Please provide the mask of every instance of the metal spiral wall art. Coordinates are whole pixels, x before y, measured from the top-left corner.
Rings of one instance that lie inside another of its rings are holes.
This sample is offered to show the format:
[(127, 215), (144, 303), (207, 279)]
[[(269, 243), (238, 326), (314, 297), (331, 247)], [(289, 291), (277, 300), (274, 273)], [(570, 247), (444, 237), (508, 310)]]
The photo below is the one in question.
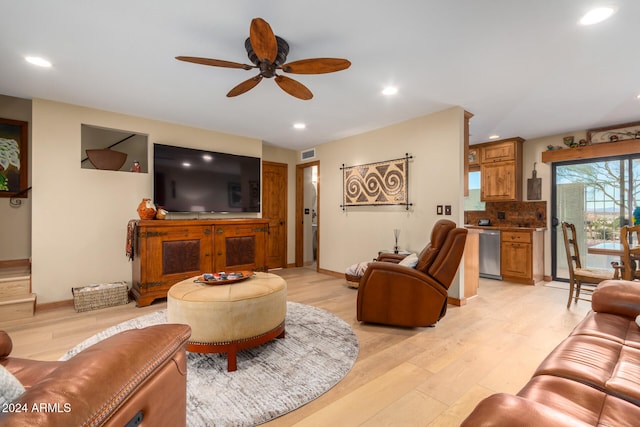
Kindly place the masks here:
[(340, 207), (344, 210), (350, 206), (404, 205), (407, 211), (413, 204), (409, 202), (408, 187), (408, 174), (409, 160), (414, 158), (407, 153), (404, 158), (353, 166), (342, 165), (341, 169), (343, 173), (343, 203)]

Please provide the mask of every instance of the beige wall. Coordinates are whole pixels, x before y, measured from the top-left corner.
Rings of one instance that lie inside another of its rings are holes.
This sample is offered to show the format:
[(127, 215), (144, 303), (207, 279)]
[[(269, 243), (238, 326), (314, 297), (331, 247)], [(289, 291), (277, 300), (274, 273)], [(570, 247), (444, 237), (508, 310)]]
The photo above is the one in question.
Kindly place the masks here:
[[(33, 185), (32, 206), (32, 225), (33, 291), (37, 293), (39, 303), (71, 299), (71, 287), (116, 280), (131, 280), (131, 266), (124, 254), (126, 222), (137, 217), (136, 208), (142, 197), (151, 197), (152, 175), (84, 169), (80, 168), (80, 127), (82, 123), (148, 134), (150, 148), (147, 161), (151, 160), (151, 147), (154, 142), (258, 156), (265, 160), (289, 164), (288, 208), (288, 263), (295, 261), (295, 166), (299, 161), (297, 152), (263, 144), (262, 141), (38, 99), (33, 101), (32, 154)], [(352, 263), (372, 258), (378, 250), (393, 247), (393, 228), (401, 228), (400, 243), (401, 247), (419, 251), (427, 242), (432, 224), (442, 217), (435, 214), (437, 204), (450, 204), (453, 208), (452, 220), (462, 223), (462, 149), (463, 109), (453, 108), (448, 110), (349, 138), (318, 146), (316, 160), (320, 160), (321, 204), (321, 269), (341, 272)], [(414, 205), (408, 212), (401, 207), (355, 208), (342, 212), (342, 164), (351, 165), (402, 157), (405, 152), (415, 156), (410, 165), (410, 200)], [(450, 296), (460, 296), (459, 282), (450, 289)]]
[[(319, 221), (320, 244), (320, 268), (343, 273), (345, 268), (354, 263), (372, 259), (380, 249), (392, 249), (394, 244), (393, 229), (401, 229), (399, 247), (419, 252), (429, 240), (432, 226), (438, 219), (449, 218), (461, 225), (463, 221), (463, 131), (464, 109), (456, 107), (447, 110), (348, 138), (317, 146), (315, 161), (319, 159), (320, 205)], [(409, 166), (409, 198), (413, 205), (408, 211), (402, 206), (352, 207), (342, 210), (342, 165), (351, 166), (405, 157), (406, 152), (414, 157)], [(436, 205), (452, 205), (452, 216), (436, 216)], [(458, 297), (462, 294), (457, 281), (450, 289), (449, 296)]]
[(131, 266), (124, 253), (126, 226), (129, 219), (137, 218), (136, 208), (143, 197), (152, 197), (152, 175), (85, 169), (81, 169), (80, 124), (87, 124), (136, 132), (149, 135), (148, 162), (152, 157), (152, 146), (154, 142), (262, 157), (262, 142), (258, 140), (65, 104), (37, 99), (33, 103), (32, 144), (33, 197), (32, 204), (32, 256), (33, 290), (38, 296), (38, 303), (71, 299), (71, 287), (107, 281), (131, 280)]
[[(0, 260), (33, 257), (33, 287), (39, 303), (71, 299), (70, 287), (97, 282), (130, 279), (130, 264), (124, 255), (124, 240), (126, 221), (137, 216), (135, 208), (142, 197), (151, 197), (152, 175), (80, 169), (80, 123), (127, 130), (149, 135), (149, 151), (147, 161), (151, 162), (153, 142), (258, 156), (265, 160), (288, 164), (288, 264), (295, 263), (295, 167), (300, 161), (298, 152), (274, 146), (257, 140), (43, 100), (32, 101), (0, 95), (0, 117), (30, 122), (30, 182), (35, 189), (19, 208), (10, 207), (8, 198), (0, 198), (0, 231), (4, 239), (0, 249)], [(401, 228), (400, 247), (419, 251), (429, 239), (428, 233), (435, 220), (445, 217), (434, 214), (436, 204), (453, 205), (453, 220), (462, 223), (462, 109), (457, 107), (385, 128), (318, 146), (316, 160), (320, 161), (320, 179), (321, 185), (320, 268), (341, 273), (351, 263), (373, 258), (377, 250), (393, 247), (393, 228)], [(340, 167), (402, 157), (406, 151), (414, 156), (410, 169), (410, 198), (414, 205), (409, 211), (396, 207), (351, 208), (342, 212), (342, 178)], [(547, 200), (549, 227), (551, 218), (551, 165), (541, 163), (541, 154), (548, 145), (562, 145), (562, 137), (573, 134), (578, 140), (585, 137), (587, 131), (576, 131), (563, 134), (527, 140), (524, 144), (523, 195), (535, 161), (538, 177), (542, 178), (542, 200)], [(549, 229), (545, 236), (545, 275), (551, 275), (551, 245)], [(454, 285), (449, 295), (460, 296)]]
[[(31, 208), (32, 194), (25, 198), (20, 198), (21, 203), (19, 207), (10, 206), (10, 198), (0, 198), (0, 236), (2, 236), (0, 247), (0, 260), (28, 259), (31, 254)], [(16, 120), (31, 122), (31, 101), (24, 99), (0, 95), (0, 118)], [(29, 183), (31, 183), (31, 154), (28, 152), (29, 174)], [(31, 136), (31, 129), (28, 134)]]
[[(151, 147), (154, 142), (259, 156), (266, 160), (288, 164), (288, 264), (295, 263), (295, 167), (300, 161), (298, 152), (270, 145), (257, 140), (43, 100), (33, 100), (33, 121), (30, 101), (0, 96), (0, 117), (31, 121), (32, 150), (30, 154), (33, 192), (20, 209), (9, 207), (8, 199), (1, 199), (0, 212), (3, 218), (2, 234), (13, 244), (0, 246), (0, 259), (34, 258), (33, 286), (40, 303), (70, 299), (70, 287), (103, 281), (130, 280), (130, 264), (124, 255), (125, 222), (136, 217), (135, 208), (142, 197), (151, 197), (152, 175), (80, 169), (80, 127), (82, 123), (149, 134), (149, 147), (147, 162), (151, 161)], [(418, 251), (428, 242), (430, 227), (441, 217), (434, 212), (437, 204), (451, 204), (453, 208), (452, 220), (462, 223), (462, 109), (457, 107), (434, 114), (316, 147), (320, 168), (321, 195), (320, 268), (340, 272), (352, 263), (372, 258), (378, 250), (393, 247), (393, 228), (401, 229), (400, 247)], [(402, 157), (406, 151), (414, 156), (410, 169), (410, 198), (414, 206), (408, 211), (398, 207), (367, 207), (342, 210), (342, 175), (339, 167)], [(543, 200), (550, 201), (551, 167), (540, 162), (540, 156), (548, 144), (560, 145), (563, 135), (528, 140), (524, 145), (524, 166), (523, 189), (535, 161), (538, 176), (543, 180)], [(545, 274), (550, 274), (550, 232), (545, 237)], [(450, 291), (451, 296), (458, 297), (460, 293), (458, 282)], [(584, 137), (585, 131), (571, 132), (579, 139)]]

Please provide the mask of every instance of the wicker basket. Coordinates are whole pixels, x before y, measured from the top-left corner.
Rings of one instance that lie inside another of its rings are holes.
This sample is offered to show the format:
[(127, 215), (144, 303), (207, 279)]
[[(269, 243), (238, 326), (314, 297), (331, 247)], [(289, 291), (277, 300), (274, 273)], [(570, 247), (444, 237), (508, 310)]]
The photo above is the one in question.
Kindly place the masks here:
[(114, 282), (114, 283), (94, 285), (72, 288), (74, 307), (77, 312), (81, 312), (119, 305), (123, 305), (129, 302), (127, 282)]
[(347, 286), (351, 288), (357, 289), (359, 286), (359, 284), (361, 277), (348, 274), (345, 273), (345, 277), (347, 282)]

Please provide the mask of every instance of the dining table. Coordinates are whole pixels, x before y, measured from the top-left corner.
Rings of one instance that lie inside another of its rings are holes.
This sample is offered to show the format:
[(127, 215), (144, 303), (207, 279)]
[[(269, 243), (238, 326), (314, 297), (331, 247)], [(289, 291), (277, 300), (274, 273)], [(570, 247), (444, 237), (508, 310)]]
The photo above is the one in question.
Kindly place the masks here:
[[(587, 248), (587, 253), (591, 254), (611, 256), (616, 256), (621, 258), (619, 264), (624, 270), (624, 264), (623, 260), (624, 252), (624, 245), (620, 242), (615, 242), (609, 241), (596, 244)], [(637, 268), (637, 260), (632, 255), (632, 261), (630, 266), (631, 272), (631, 277), (635, 277), (636, 272)], [(637, 242), (636, 244), (632, 245), (631, 248), (634, 248), (638, 246)], [(624, 275), (623, 271), (620, 275)]]
[(596, 244), (587, 248), (587, 252), (590, 254), (604, 255), (611, 256), (617, 256), (622, 257), (624, 253), (624, 248), (621, 242), (613, 242), (609, 241)]

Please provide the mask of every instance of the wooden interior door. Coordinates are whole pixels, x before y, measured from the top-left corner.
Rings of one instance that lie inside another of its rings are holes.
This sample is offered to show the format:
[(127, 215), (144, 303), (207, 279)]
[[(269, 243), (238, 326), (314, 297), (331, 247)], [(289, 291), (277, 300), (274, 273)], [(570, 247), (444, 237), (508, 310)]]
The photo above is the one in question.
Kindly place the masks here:
[(269, 231), (267, 239), (267, 267), (271, 269), (274, 268), (282, 268), (286, 267), (287, 261), (287, 200), (288, 168), (287, 164), (263, 161), (262, 166), (262, 219), (269, 219)]

